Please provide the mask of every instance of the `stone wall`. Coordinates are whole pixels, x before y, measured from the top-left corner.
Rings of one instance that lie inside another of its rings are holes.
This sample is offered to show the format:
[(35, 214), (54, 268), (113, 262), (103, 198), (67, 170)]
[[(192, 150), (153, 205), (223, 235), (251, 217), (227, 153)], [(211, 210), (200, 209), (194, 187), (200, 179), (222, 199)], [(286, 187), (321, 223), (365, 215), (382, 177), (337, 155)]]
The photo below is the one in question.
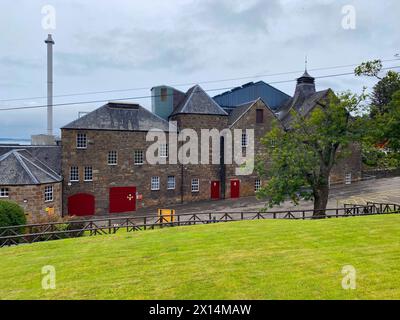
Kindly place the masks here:
[(362, 177), (361, 175), (362, 167), (361, 148), (358, 143), (353, 143), (344, 151), (339, 151), (339, 156), (342, 155), (342, 156), (334, 166), (331, 173), (330, 180), (331, 184), (341, 184), (345, 183), (346, 174), (351, 173), (352, 177), (352, 182), (360, 181)]
[[(0, 200), (7, 200), (15, 202), (21, 206), (24, 210), (27, 215), (35, 215), (42, 214), (46, 213), (46, 208), (52, 208), (55, 214), (61, 215), (62, 191), (62, 182), (57, 183), (38, 185), (9, 186), (0, 186), (3, 188), (9, 188), (9, 197), (5, 198), (0, 198)], [(45, 187), (51, 185), (53, 186), (53, 201), (45, 202), (44, 193)]]
[[(189, 164), (183, 166), (183, 198), (185, 202), (188, 202), (204, 200), (210, 200), (211, 194), (211, 181), (220, 181), (220, 164), (212, 164), (211, 154), (211, 142), (210, 144), (209, 153), (210, 157), (209, 164)], [(174, 116), (169, 120), (176, 121), (180, 130), (185, 129), (191, 129), (195, 130), (199, 138), (199, 147), (198, 151), (199, 157), (199, 162), (201, 159), (200, 140), (201, 134), (201, 129), (216, 129), (220, 131), (224, 129), (228, 128), (228, 117), (224, 116), (193, 114), (179, 114)], [(199, 192), (192, 192), (191, 187), (191, 183), (192, 179), (200, 179), (200, 188)]]
[[(63, 212), (67, 215), (68, 197), (80, 193), (88, 193), (94, 195), (96, 199), (96, 214), (109, 214), (109, 191), (111, 187), (136, 187), (138, 192), (144, 199), (136, 201), (136, 208), (177, 203), (181, 201), (180, 191), (181, 185), (181, 171), (179, 165), (170, 165), (164, 164), (148, 165), (144, 155), (144, 165), (134, 165), (134, 150), (143, 150), (145, 154), (147, 149), (153, 142), (146, 142), (146, 132), (90, 130), (72, 130), (62, 129), (62, 173), (64, 178), (63, 197)], [(76, 149), (76, 136), (78, 132), (86, 133), (88, 141), (87, 149)], [(70, 166), (79, 166), (79, 182), (69, 182)], [(108, 165), (108, 151), (118, 151), (118, 163), (115, 167)], [(85, 166), (91, 166), (93, 170), (93, 181), (84, 182), (84, 170)], [(151, 191), (151, 177), (160, 176), (160, 191)], [(176, 180), (175, 190), (167, 190), (167, 182), (168, 176), (175, 176)]]
[(372, 176), (378, 179), (385, 178), (399, 177), (400, 175), (400, 168), (394, 168), (392, 169), (381, 169), (369, 170), (365, 170), (362, 172), (363, 178), (368, 178)]
[[(96, 200), (95, 211), (97, 215), (109, 214), (109, 192), (111, 187), (137, 187), (137, 193), (144, 197), (136, 202), (136, 210), (144, 207), (163, 206), (184, 202), (191, 202), (211, 199), (211, 181), (220, 181), (221, 189), (221, 198), (231, 198), (230, 186), (231, 180), (240, 180), (240, 196), (255, 196), (255, 181), (259, 178), (255, 169), (251, 175), (238, 176), (235, 171), (239, 166), (235, 164), (228, 164), (224, 166), (225, 179), (221, 180), (221, 164), (166, 164), (150, 165), (146, 162), (142, 165), (134, 165), (134, 150), (141, 150), (145, 151), (154, 142), (146, 142), (146, 132), (91, 130), (80, 130), (62, 129), (62, 174), (64, 178), (63, 191), (63, 213), (68, 214), (68, 198), (73, 195), (81, 193), (88, 193), (94, 195)], [(260, 140), (271, 130), (273, 122), (277, 121), (275, 116), (262, 101), (258, 100), (245, 114), (232, 125), (231, 129), (254, 129), (255, 135), (255, 156), (260, 155), (264, 150)], [(187, 114), (180, 114), (172, 117), (170, 121), (176, 121), (180, 130), (187, 128), (195, 130), (200, 140), (201, 134), (201, 129), (216, 129), (220, 131), (230, 127), (227, 116)], [(361, 161), (360, 148), (356, 144), (351, 146), (350, 151), (334, 168), (331, 179), (332, 184), (344, 182), (346, 173), (351, 172), (353, 181), (359, 180), (361, 176)], [(76, 149), (76, 137), (78, 132), (87, 134), (88, 142), (87, 149)], [(70, 166), (79, 166), (80, 182), (69, 182)], [(115, 167), (107, 164), (108, 151), (118, 151), (118, 163)], [(91, 166), (93, 170), (93, 181), (85, 182), (83, 178), (85, 166)], [(161, 183), (159, 191), (151, 191), (151, 179), (154, 175), (160, 177)], [(167, 190), (167, 176), (175, 176), (176, 182), (175, 190)], [(200, 192), (192, 192), (191, 185), (192, 179), (200, 179)], [(264, 110), (263, 124), (256, 124), (256, 109)], [(200, 162), (201, 156), (200, 145), (198, 152)], [(268, 162), (265, 167), (268, 171)], [(262, 181), (263, 185), (268, 181)], [(181, 142), (178, 147), (185, 143)]]
[[(232, 129), (254, 129), (255, 153), (255, 165), (258, 157), (265, 152), (265, 146), (262, 145), (261, 140), (272, 128), (273, 124), (277, 119), (271, 110), (266, 106), (262, 100), (258, 100), (239, 120), (232, 125)], [(260, 178), (255, 169), (252, 174), (247, 176), (237, 176), (235, 172), (239, 165), (234, 164), (226, 166), (226, 198), (230, 198), (231, 192), (231, 187), (230, 180), (240, 180), (240, 196), (255, 196), (255, 181)], [(256, 109), (264, 110), (263, 115), (263, 123), (257, 124), (256, 121)], [(262, 180), (261, 183), (264, 184), (268, 181)], [(268, 163), (266, 163), (266, 170), (268, 170)]]

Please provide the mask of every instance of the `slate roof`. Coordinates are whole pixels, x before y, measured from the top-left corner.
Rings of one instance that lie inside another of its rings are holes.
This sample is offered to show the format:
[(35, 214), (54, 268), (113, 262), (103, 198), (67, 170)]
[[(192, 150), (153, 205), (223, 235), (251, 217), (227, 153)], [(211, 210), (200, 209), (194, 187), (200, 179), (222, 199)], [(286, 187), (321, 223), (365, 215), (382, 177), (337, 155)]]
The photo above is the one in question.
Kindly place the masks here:
[(46, 146), (24, 145), (0, 145), (0, 157), (6, 153), (12, 150), (17, 149), (24, 149), (28, 151), (32, 156), (36, 158), (40, 161), (44, 163), (54, 171), (59, 174), (61, 174), (61, 146)]
[(179, 114), (196, 114), (217, 115), (226, 116), (229, 114), (215, 102), (198, 84), (187, 91), (186, 96), (183, 100), (174, 111), (171, 115), (172, 116)]
[(36, 158), (26, 149), (13, 149), (0, 155), (0, 185), (32, 185), (49, 183), (60, 182), (62, 179), (60, 175), (43, 162)]
[(319, 91), (307, 97), (300, 95), (296, 96), (290, 100), (287, 104), (283, 105), (277, 114), (279, 119), (286, 128), (289, 128), (292, 120), (292, 116), (291, 114), (292, 110), (300, 113), (300, 115), (304, 116), (311, 112), (314, 108), (322, 99), (326, 98), (331, 90), (327, 89), (328, 90)]
[(229, 115), (229, 124), (231, 124), (232, 125), (234, 123), (244, 115), (249, 109), (251, 107), (259, 100), (255, 100), (250, 102), (237, 106), (233, 109), (232, 110)]
[(164, 131), (168, 130), (169, 126), (168, 122), (138, 104), (119, 102), (109, 102), (109, 103), (62, 127), (62, 129), (77, 129), (100, 130), (131, 131), (148, 131), (151, 129), (159, 129)]

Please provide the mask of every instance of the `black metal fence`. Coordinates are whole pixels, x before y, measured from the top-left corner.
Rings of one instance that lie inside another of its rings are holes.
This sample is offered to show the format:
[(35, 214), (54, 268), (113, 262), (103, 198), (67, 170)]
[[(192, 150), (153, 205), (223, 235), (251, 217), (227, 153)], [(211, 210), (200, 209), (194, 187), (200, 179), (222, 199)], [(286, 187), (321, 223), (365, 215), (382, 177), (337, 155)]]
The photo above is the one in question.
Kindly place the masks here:
[(126, 232), (140, 231), (158, 228), (227, 222), (248, 220), (271, 219), (300, 219), (304, 220), (309, 219), (334, 218), (366, 215), (389, 214), (395, 214), (400, 213), (400, 205), (396, 204), (378, 203), (369, 202), (367, 205), (361, 205), (345, 204), (343, 208), (326, 209), (324, 216), (316, 215), (316, 211), (312, 210), (293, 210), (266, 212), (261, 211), (257, 212), (216, 212), (194, 213), (181, 214), (172, 216), (165, 215), (161, 217), (157, 216), (134, 216), (107, 218), (40, 224), (33, 224), (18, 226), (0, 228), (0, 247), (45, 241), (79, 237), (84, 236), (90, 236), (114, 234), (119, 230), (126, 230)]

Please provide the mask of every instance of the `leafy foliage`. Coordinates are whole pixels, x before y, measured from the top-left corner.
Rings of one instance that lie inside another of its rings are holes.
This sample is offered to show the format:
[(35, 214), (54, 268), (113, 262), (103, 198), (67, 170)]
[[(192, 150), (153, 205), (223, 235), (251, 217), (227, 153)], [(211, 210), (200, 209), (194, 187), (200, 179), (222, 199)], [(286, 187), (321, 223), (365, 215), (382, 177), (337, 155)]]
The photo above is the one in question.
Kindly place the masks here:
[(292, 122), (288, 131), (277, 125), (261, 140), (267, 151), (259, 157), (257, 163), (257, 172), (268, 180), (268, 184), (258, 192), (258, 198), (267, 198), (270, 206), (278, 205), (288, 198), (297, 204), (301, 198), (314, 199), (314, 209), (319, 210), (325, 210), (329, 193), (329, 178), (332, 167), (340, 157), (346, 156), (346, 148), (352, 143), (360, 140), (363, 134), (364, 127), (358, 117), (351, 116), (361, 113), (364, 106), (361, 102), (365, 100), (365, 95), (357, 95), (347, 92), (337, 96), (331, 91), (325, 100), (321, 101), (312, 111), (305, 116), (298, 112), (292, 110)]
[(363, 76), (361, 75), (367, 76), (371, 76), (379, 78), (379, 74), (383, 67), (382, 63), (383, 62), (379, 59), (376, 60), (364, 62), (359, 66), (356, 68), (354, 72), (356, 76)]
[(400, 90), (400, 74), (393, 71), (389, 71), (385, 77), (381, 80), (374, 86), (373, 91), (371, 95), (371, 117), (375, 117), (377, 115), (386, 113), (391, 111), (391, 107), (391, 102), (395, 92)]
[(0, 227), (17, 226), (26, 224), (26, 219), (24, 211), (19, 205), (13, 202), (7, 201), (1, 201), (0, 199)]
[(377, 116), (374, 122), (375, 129), (374, 133), (376, 137), (377, 141), (386, 141), (386, 147), (395, 152), (400, 152), (400, 90), (393, 95), (391, 102), (388, 105), (389, 112), (386, 112)]

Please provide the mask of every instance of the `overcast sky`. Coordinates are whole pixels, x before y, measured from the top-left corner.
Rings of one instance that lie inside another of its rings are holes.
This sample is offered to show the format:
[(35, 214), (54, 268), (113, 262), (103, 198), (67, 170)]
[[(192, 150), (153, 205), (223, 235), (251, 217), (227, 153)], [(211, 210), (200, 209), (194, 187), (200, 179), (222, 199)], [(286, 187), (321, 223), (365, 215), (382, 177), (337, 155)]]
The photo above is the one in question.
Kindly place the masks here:
[[(43, 105), (47, 100), (39, 98), (17, 101), (3, 101), (7, 99), (38, 97), (46, 96), (46, 48), (44, 40), (49, 32), (53, 34), (56, 44), (54, 48), (54, 95), (120, 89), (147, 88), (123, 92), (55, 98), (55, 103), (101, 100), (111, 100), (149, 95), (151, 86), (163, 84), (185, 84), (250, 76), (255, 78), (202, 84), (206, 90), (237, 86), (250, 81), (262, 80), (269, 82), (294, 79), (300, 75), (307, 54), (309, 69), (354, 64), (371, 58), (395, 59), (394, 55), (400, 52), (400, 0), (345, 1), (241, 0), (117, 0), (113, 1), (99, 0), (40, 1), (36, 0), (1, 0), (0, 8), (0, 109), (10, 106)], [(31, 134), (46, 133), (46, 108), (34, 110), (0, 111), (0, 137), (29, 138)], [(331, 88), (336, 91), (351, 90), (359, 93), (364, 85), (371, 87), (374, 83), (373, 79), (346, 77), (317, 79), (317, 89)], [(77, 118), (79, 111), (91, 111), (103, 104), (87, 104), (55, 107), (54, 116), (55, 133), (59, 134), (58, 128)], [(42, 7), (50, 4), (56, 9), (56, 30), (42, 29)], [(354, 6), (356, 14), (356, 29), (344, 29), (342, 8), (346, 5)], [(352, 67), (327, 70), (309, 71), (314, 77), (352, 71)], [(273, 85), (288, 94), (293, 94), (295, 81)], [(257, 77), (256, 76), (290, 71), (300, 72), (286, 75)], [(150, 109), (150, 98), (135, 100)], [(400, 61), (385, 62), (385, 66), (400, 66)], [(182, 85), (179, 90), (187, 90), (190, 85)], [(220, 91), (211, 91), (212, 96)]]

